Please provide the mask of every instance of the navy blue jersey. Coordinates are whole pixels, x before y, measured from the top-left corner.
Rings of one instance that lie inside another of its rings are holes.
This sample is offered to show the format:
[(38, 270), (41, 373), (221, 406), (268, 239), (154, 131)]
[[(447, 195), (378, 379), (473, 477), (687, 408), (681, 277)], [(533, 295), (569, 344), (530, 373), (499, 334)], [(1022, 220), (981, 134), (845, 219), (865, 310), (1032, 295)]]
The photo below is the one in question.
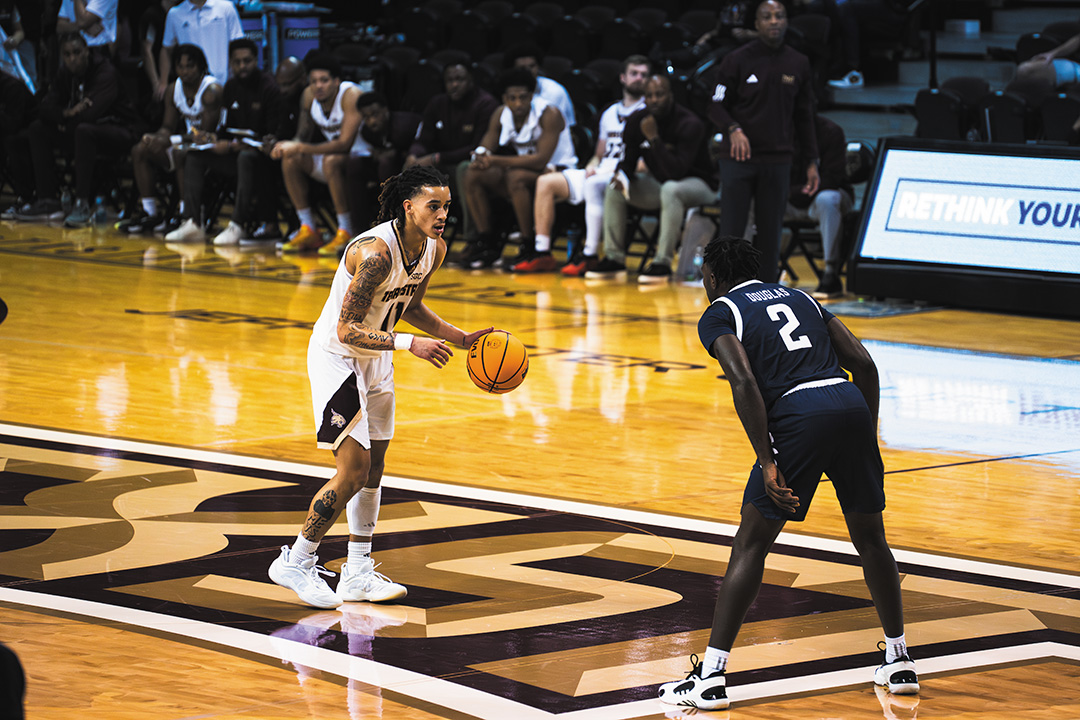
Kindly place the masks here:
[(707, 350), (712, 355), (714, 341), (723, 334), (734, 334), (744, 347), (766, 407), (771, 408), (777, 399), (793, 388), (810, 382), (847, 377), (840, 364), (832, 347), (826, 325), (834, 316), (804, 292), (777, 284), (767, 284), (753, 280), (737, 286), (709, 306), (698, 322), (699, 337)]

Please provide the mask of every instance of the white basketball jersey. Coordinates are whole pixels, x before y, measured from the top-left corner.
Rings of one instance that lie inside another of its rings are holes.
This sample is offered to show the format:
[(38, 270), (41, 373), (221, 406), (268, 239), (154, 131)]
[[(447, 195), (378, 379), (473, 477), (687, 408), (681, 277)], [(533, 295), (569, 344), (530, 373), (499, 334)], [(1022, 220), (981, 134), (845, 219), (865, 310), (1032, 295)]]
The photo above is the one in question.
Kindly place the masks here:
[[(541, 134), (540, 118), (549, 103), (534, 93), (528, 117), (520, 129), (515, 127), (512, 113), (508, 107), (504, 106), (500, 118), (500, 129), (499, 146), (514, 146), (518, 155), (536, 154), (538, 140)], [(557, 146), (548, 164), (565, 168), (577, 167), (578, 163), (568, 125), (560, 134)]]
[(310, 110), (311, 118), (320, 129), (328, 141), (334, 141), (340, 137), (343, 123), (344, 113), (342, 102), (344, 95), (350, 88), (356, 87), (355, 83), (344, 81), (340, 83), (339, 90), (334, 100), (328, 117), (321, 104), (318, 100), (313, 100)]
[(392, 265), (388, 276), (377, 288), (362, 324), (384, 332), (391, 332), (425, 277), (432, 272), (436, 256), (437, 240), (427, 237), (423, 251), (412, 266), (407, 266), (403, 246), (398, 236), (394, 220), (376, 226), (358, 236), (347, 246), (333, 279), (329, 296), (312, 331), (321, 347), (330, 352), (351, 357), (372, 357), (388, 351), (361, 349), (341, 343), (337, 336), (337, 326), (344, 298), (353, 278), (345, 267), (349, 247), (360, 238), (379, 237), (385, 242), (392, 255)]
[(597, 169), (597, 173), (613, 173), (625, 154), (625, 146), (623, 135), (626, 119), (633, 113), (645, 108), (645, 103), (643, 97), (630, 108), (626, 108), (621, 101), (612, 104), (602, 113), (598, 127), (599, 137), (605, 141), (605, 153)]
[[(200, 85), (195, 94), (193, 102), (189, 104), (179, 79), (175, 80), (173, 98), (176, 108), (184, 119), (186, 132), (190, 133), (200, 125), (203, 108), (203, 96), (207, 88), (216, 81), (214, 76), (208, 74), (203, 76)], [(212, 131), (218, 128), (203, 128), (208, 131)]]

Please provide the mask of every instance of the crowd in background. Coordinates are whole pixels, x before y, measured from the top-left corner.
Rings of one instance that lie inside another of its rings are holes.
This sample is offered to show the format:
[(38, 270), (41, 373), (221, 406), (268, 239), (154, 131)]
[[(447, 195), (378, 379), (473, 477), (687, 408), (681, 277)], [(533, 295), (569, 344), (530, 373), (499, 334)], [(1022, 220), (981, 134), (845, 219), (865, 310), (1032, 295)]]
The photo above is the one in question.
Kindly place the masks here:
[[(639, 52), (592, 60), (587, 74), (529, 33), (483, 55), (451, 47), (414, 49), (413, 63), (437, 74), (437, 82), (420, 91), (388, 62), (396, 44), (431, 45), (434, 31), (414, 42), (425, 8), (357, 21), (380, 40), (358, 59), (330, 44), (267, 68), (262, 46), (244, 36), (239, 11), (230, 0), (162, 0), (148, 4), (106, 0), (0, 0), (3, 179), (16, 198), (3, 219), (84, 227), (115, 211), (119, 232), (159, 235), (172, 242), (275, 243), (281, 252), (337, 256), (349, 241), (374, 222), (380, 183), (411, 164), (434, 165), (448, 175), (454, 198), (453, 240), (464, 241), (450, 259), (461, 267), (613, 278), (627, 274), (626, 254), (644, 215), (655, 219), (648, 261), (637, 277), (644, 284), (672, 279), (688, 213), (712, 205), (722, 233), (746, 236), (764, 252), (763, 280), (777, 279), (782, 222), (796, 217), (820, 225), (826, 264), (818, 293), (826, 298), (841, 294), (844, 218), (854, 207), (854, 192), (847, 177), (844, 130), (816, 112), (823, 95), (864, 86), (867, 24), (876, 10), (896, 13), (899, 3), (876, 0), (747, 0), (701, 4), (708, 26), (681, 26), (681, 40), (671, 41), (671, 21), (645, 32), (648, 14), (633, 10)], [(1056, 88), (1070, 69), (1062, 60), (1077, 47), (1065, 45), (1020, 67), (1019, 79)], [(555, 238), (568, 237), (566, 261), (553, 254)], [(516, 256), (503, 258), (506, 244), (518, 245)], [(814, 40), (818, 20), (826, 35)]]

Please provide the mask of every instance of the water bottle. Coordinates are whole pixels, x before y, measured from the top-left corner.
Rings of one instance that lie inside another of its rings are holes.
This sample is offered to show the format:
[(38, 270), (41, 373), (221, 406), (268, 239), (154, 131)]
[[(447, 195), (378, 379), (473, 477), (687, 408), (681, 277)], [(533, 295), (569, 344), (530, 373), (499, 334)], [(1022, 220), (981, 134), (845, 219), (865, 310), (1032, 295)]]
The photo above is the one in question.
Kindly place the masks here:
[(572, 224), (567, 231), (567, 262), (572, 261), (576, 251), (580, 249), (582, 234), (580, 227), (576, 224)]
[(701, 268), (703, 264), (704, 246), (699, 244), (694, 250), (694, 252), (691, 271), (686, 279), (691, 282), (694, 282), (702, 280), (703, 276)]
[(93, 214), (93, 224), (96, 226), (101, 227), (105, 225), (107, 220), (107, 212), (104, 204), (104, 200), (102, 196), (96, 196)]

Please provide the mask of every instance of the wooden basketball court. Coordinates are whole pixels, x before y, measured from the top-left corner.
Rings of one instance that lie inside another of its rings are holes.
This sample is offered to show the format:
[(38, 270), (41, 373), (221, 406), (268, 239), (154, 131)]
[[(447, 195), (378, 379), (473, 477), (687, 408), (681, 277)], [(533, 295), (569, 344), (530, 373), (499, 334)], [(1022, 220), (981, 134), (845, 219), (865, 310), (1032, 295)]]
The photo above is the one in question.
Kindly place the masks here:
[[(448, 321), (470, 330), (492, 325), (511, 331), (530, 348), (530, 371), (524, 385), (503, 397), (483, 394), (467, 378), (462, 349), (442, 371), (402, 352), (395, 356), (398, 410), (374, 555), (382, 571), (411, 590), (401, 605), (307, 609), (265, 575), (280, 546), (294, 538), (311, 494), (331, 472), (332, 455), (315, 447), (305, 363), (306, 344), (337, 264), (312, 257), (285, 261), (270, 248), (219, 250), (120, 237), (111, 231), (3, 224), (0, 233), (0, 639), (19, 654), (27, 673), (28, 718), (340, 718), (615, 719), (689, 717), (655, 700), (655, 685), (687, 673), (690, 654), (704, 652), (719, 575), (723, 575), (752, 453), (734, 413), (728, 386), (697, 340), (696, 322), (707, 301), (699, 285), (640, 288), (635, 284), (443, 269), (433, 279), (427, 302)], [(764, 718), (1080, 718), (1080, 322), (942, 309), (897, 307), (847, 299), (830, 306), (867, 345), (882, 371), (881, 441), (886, 467), (886, 528), (903, 572), (908, 636), (924, 688), (918, 698), (890, 697), (871, 684), (881, 632), (830, 486), (823, 484), (804, 525), (789, 524), (767, 566), (765, 584), (728, 666), (732, 710), (701, 717)], [(337, 570), (345, 554), (345, 523), (340, 521), (321, 549), (320, 562)], [(801, 284), (813, 286), (808, 269), (800, 263)]]

